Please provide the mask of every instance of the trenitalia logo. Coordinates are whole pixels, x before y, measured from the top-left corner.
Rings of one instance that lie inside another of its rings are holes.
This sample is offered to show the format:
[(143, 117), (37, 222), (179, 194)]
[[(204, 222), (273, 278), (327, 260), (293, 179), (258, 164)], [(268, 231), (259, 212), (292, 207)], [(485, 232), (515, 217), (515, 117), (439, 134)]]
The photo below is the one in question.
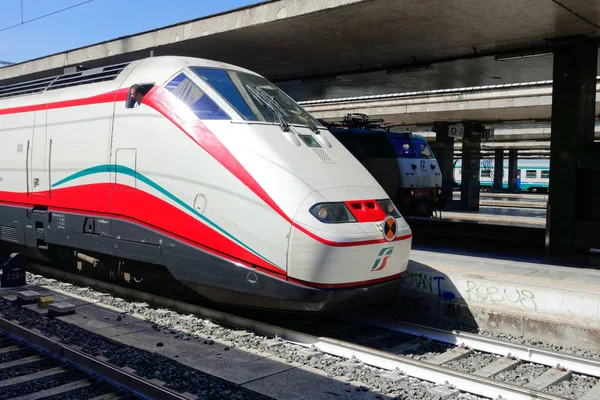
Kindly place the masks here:
[(391, 257), (393, 251), (393, 247), (386, 247), (388, 248), (383, 248), (379, 253), (379, 255), (371, 269), (371, 271), (379, 271), (385, 268), (388, 258)]

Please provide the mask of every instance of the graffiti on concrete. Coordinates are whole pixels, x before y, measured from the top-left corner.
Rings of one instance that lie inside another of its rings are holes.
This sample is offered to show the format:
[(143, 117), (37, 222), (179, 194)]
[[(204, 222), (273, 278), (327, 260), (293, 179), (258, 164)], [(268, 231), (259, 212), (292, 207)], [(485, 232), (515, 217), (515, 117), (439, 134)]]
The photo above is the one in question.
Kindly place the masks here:
[(402, 283), (403, 287), (420, 291), (436, 295), (446, 300), (453, 300), (456, 296), (454, 292), (446, 290), (444, 290), (442, 283), (446, 278), (442, 276), (431, 276), (424, 273), (415, 273), (407, 271), (403, 276)]
[(535, 301), (535, 296), (531, 291), (524, 289), (502, 289), (492, 285), (478, 283), (471, 281), (467, 281), (467, 287), (464, 298), (468, 301), (474, 301), (496, 303), (509, 303), (518, 304), (524, 308), (535, 311), (537, 310), (537, 305)]

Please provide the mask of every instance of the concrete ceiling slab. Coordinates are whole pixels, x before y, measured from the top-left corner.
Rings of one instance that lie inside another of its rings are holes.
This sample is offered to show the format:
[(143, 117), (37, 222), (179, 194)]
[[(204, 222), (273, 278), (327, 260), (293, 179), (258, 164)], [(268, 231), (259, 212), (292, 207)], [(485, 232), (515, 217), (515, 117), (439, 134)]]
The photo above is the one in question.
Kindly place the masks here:
[[(84, 64), (90, 67), (135, 59), (149, 55), (151, 49), (156, 55), (171, 54), (202, 57), (233, 63), (256, 71), (286, 87), (300, 99), (308, 98), (295, 87), (307, 84), (294, 80), (370, 71), (381, 70), (414, 64), (428, 63), (544, 47), (549, 39), (580, 35), (600, 37), (600, 2), (596, 0), (499, 0), (482, 2), (475, 0), (275, 0), (237, 10), (94, 45), (0, 69), (0, 81), (8, 82), (19, 79), (59, 74), (65, 66)], [(420, 88), (445, 87), (473, 81), (473, 77), (485, 80), (520, 81), (534, 75), (548, 75), (550, 63), (540, 60), (527, 64), (501, 64), (485, 58), (475, 61), (444, 64), (440, 69), (446, 71), (413, 76), (406, 85)], [(392, 78), (383, 87), (370, 90), (387, 90), (403, 78)], [(358, 75), (349, 81), (361, 79)]]

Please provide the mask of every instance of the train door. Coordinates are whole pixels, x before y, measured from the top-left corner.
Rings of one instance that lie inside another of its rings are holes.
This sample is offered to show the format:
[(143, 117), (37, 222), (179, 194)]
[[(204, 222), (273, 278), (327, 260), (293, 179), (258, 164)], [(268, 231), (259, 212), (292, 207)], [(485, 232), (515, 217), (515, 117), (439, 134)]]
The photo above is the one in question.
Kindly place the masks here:
[(48, 163), (51, 155), (47, 140), (47, 110), (36, 111), (34, 119), (34, 125), (31, 149), (31, 165), (29, 177), (29, 184), (32, 196), (47, 197), (50, 188)]
[[(136, 206), (134, 202), (139, 185), (138, 176), (140, 169), (147, 171), (156, 160), (148, 159), (153, 144), (148, 142), (148, 134), (156, 129), (155, 125), (155, 110), (143, 102), (133, 97), (134, 87), (125, 84), (120, 90), (127, 88), (126, 100), (115, 102), (111, 149), (111, 209), (114, 214), (133, 215)], [(154, 85), (153, 84), (134, 86), (144, 97)], [(115, 231), (114, 236), (123, 234)], [(143, 153), (147, 157), (140, 157)]]

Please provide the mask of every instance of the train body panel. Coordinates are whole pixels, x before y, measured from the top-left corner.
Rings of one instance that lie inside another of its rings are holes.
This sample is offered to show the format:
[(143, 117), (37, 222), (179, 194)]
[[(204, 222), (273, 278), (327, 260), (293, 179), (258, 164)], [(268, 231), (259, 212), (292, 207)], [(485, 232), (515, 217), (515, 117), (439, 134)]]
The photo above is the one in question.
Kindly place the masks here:
[[(339, 187), (312, 193), (305, 201), (295, 221), (300, 226), (317, 234), (317, 237), (309, 237), (296, 228), (292, 230), (290, 241), (289, 266), (289, 276), (300, 281), (317, 283), (321, 285), (351, 285), (373, 280), (378, 280), (396, 275), (408, 261), (409, 250), (412, 242), (410, 229), (403, 217), (392, 220), (396, 226), (394, 235), (386, 238), (385, 214), (377, 202), (361, 201), (350, 201), (350, 208), (363, 211), (357, 224), (328, 224), (317, 221), (306, 210), (313, 204), (318, 204), (330, 200), (348, 199), (350, 193), (359, 198), (385, 198), (385, 193), (380, 189), (370, 188)], [(311, 268), (312, 265), (322, 265), (319, 269)], [(323, 242), (331, 243), (331, 246), (323, 246)]]
[[(398, 289), (398, 277), (406, 270), (412, 233), (379, 184), (330, 132), (311, 123), (311, 117), (260, 76), (244, 69), (217, 62), (181, 57), (158, 57), (130, 63), (105, 82), (90, 83), (5, 99), (0, 88), (0, 210), (1, 240), (44, 250), (54, 247), (92, 252), (96, 256), (164, 265), (175, 278), (212, 300), (260, 307), (315, 311), (378, 299)], [(372, 267), (374, 254), (391, 249), (395, 255), (384, 254), (385, 268)], [(130, 87), (146, 91), (140, 103), (130, 93)], [(95, 76), (87, 72), (74, 80)], [(341, 209), (345, 219), (337, 221)]]
[[(122, 109), (141, 114), (137, 121), (130, 116), (122, 115), (124, 124), (119, 123), (119, 111), (116, 112), (114, 137), (113, 142), (115, 164), (120, 168), (112, 172), (115, 189), (112, 196), (112, 213), (122, 215), (137, 215), (141, 220), (151, 218), (154, 225), (215, 249), (226, 249), (229, 254), (267, 269), (282, 272), (286, 272), (286, 260), (287, 236), (291, 224), (281, 218), (249, 188), (232, 174), (217, 160), (195, 143), (183, 132), (150, 107), (141, 106), (135, 109)], [(140, 190), (169, 205), (160, 215), (147, 216), (145, 211), (132, 206), (131, 202)], [(128, 128), (132, 123), (136, 126), (135, 130)], [(140, 177), (133, 176), (132, 171)]]
[(401, 172), (401, 188), (429, 188), (431, 189), (441, 187), (442, 181), (439, 166), (436, 159), (414, 159), (400, 158), (398, 160), (399, 168)]

